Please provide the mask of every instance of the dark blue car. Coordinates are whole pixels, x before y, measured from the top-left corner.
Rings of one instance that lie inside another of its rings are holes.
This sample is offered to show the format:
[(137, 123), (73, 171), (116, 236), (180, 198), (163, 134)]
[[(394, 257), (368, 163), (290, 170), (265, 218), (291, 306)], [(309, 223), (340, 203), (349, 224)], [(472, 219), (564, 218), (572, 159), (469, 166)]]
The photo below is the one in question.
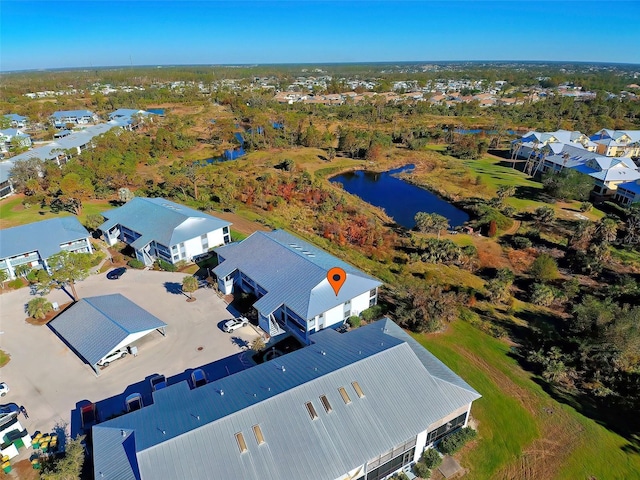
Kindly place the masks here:
[(126, 272), (126, 268), (124, 267), (114, 269), (107, 274), (107, 279), (114, 280), (118, 279)]

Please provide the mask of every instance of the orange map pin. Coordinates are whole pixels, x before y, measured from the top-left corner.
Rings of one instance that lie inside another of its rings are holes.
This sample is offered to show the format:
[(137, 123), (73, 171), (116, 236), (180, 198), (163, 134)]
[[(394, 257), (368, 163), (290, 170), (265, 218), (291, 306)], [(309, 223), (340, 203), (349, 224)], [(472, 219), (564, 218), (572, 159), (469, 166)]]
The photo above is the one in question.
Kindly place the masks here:
[(337, 297), (341, 288), (346, 280), (346, 272), (342, 268), (334, 267), (329, 270), (327, 274), (327, 278), (334, 291)]

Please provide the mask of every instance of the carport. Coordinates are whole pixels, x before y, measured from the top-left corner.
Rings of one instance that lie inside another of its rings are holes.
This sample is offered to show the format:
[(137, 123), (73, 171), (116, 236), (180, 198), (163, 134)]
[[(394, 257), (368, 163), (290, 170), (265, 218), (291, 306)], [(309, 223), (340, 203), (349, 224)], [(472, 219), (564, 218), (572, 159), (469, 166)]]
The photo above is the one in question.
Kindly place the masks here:
[(157, 329), (164, 337), (166, 324), (162, 321), (119, 293), (85, 298), (78, 301), (49, 323), (50, 327), (54, 333), (99, 375), (98, 362), (110, 353), (126, 346), (152, 332)]

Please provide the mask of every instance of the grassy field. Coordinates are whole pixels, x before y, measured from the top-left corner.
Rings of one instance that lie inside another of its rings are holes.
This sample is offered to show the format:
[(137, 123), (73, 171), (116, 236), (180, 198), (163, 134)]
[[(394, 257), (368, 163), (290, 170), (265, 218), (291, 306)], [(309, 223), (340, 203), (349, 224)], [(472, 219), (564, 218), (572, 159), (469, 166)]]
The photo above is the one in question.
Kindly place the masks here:
[(509, 356), (510, 347), (506, 343), (481, 332), (466, 322), (460, 321), (450, 325), (446, 333), (431, 335), (415, 335), (416, 339), (438, 357), (482, 394), (483, 398), (474, 403), (471, 413), (478, 425), (480, 440), (463, 451), (460, 458), (462, 465), (470, 470), (465, 478), (482, 480), (487, 479), (508, 480), (512, 479), (623, 480), (640, 478), (640, 454), (628, 451), (628, 441), (575, 411), (572, 407), (560, 403), (549, 396), (538, 383)]
[[(8, 228), (16, 226), (35, 222), (55, 217), (72, 216), (70, 212), (64, 212), (54, 213), (48, 207), (42, 208), (37, 205), (26, 208), (22, 205), (23, 195), (15, 195), (0, 201), (0, 228)], [(88, 200), (83, 203), (83, 212), (78, 218), (82, 224), (88, 215), (102, 212), (114, 208), (107, 200)]]

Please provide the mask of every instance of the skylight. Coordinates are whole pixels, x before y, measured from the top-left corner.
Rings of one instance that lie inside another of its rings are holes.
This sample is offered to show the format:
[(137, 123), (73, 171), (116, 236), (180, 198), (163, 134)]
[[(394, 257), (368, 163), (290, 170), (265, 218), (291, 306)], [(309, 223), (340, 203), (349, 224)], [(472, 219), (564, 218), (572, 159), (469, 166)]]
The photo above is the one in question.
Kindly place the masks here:
[(264, 439), (263, 434), (259, 425), (254, 425), (252, 428), (258, 445), (265, 443)]
[(327, 413), (330, 413), (332, 410), (332, 408), (330, 404), (326, 395), (321, 395), (320, 398), (322, 404)]
[(236, 439), (240, 452), (241, 453), (245, 453), (247, 450), (247, 446), (242, 433), (240, 432), (239, 432), (235, 434)]
[(352, 385), (357, 394), (359, 398), (363, 398), (364, 396), (364, 394), (361, 388), (358, 383), (359, 382), (354, 381), (353, 383), (352, 381)]
[(351, 403), (351, 400), (346, 391), (344, 387), (339, 387), (338, 389), (341, 396), (345, 404), (347, 404)]
[(306, 407), (310, 416), (312, 420), (314, 420), (319, 417), (318, 416), (316, 411), (312, 403), (311, 402), (307, 402), (306, 405)]

